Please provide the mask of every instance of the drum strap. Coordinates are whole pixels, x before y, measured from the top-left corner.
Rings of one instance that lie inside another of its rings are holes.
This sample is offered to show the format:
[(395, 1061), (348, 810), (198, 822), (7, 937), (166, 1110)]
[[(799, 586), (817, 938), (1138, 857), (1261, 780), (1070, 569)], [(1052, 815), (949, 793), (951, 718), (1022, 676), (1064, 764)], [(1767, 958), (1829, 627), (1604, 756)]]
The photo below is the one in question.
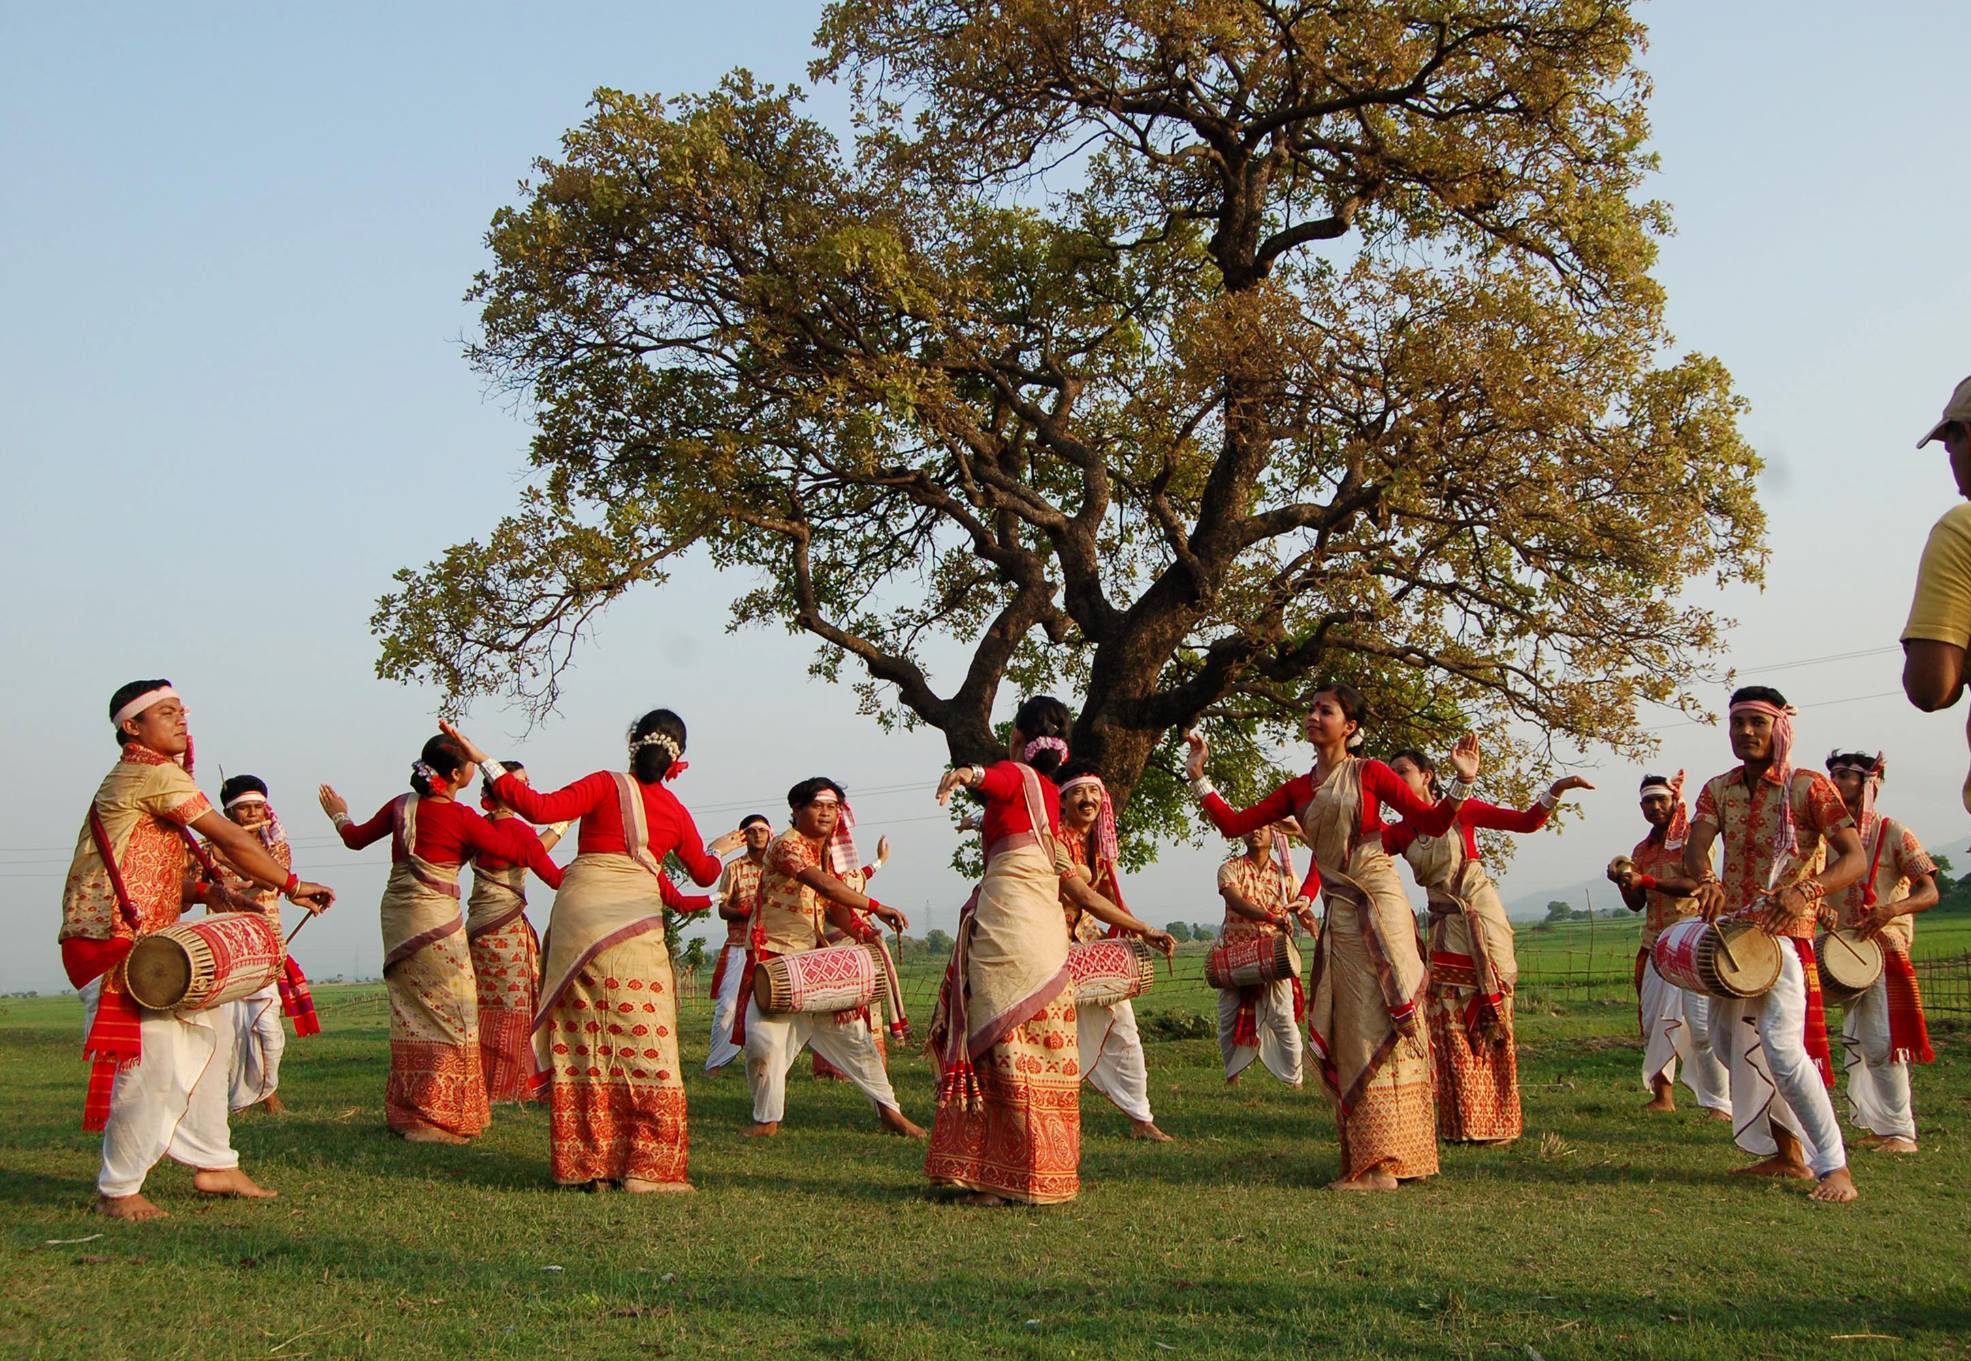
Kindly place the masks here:
[(1861, 884), (1863, 905), (1868, 908), (1874, 907), (1879, 899), (1875, 888), (1883, 846), (1886, 840), (1887, 820), (1877, 815), (1874, 831), (1874, 845), (1867, 874)]
[(91, 836), (109, 878), (121, 919), (131, 929), (131, 940), (91, 941), (78, 938), (62, 942), (65, 968), (78, 987), (97, 977), (102, 980), (96, 1013), (84, 1045), (84, 1056), (91, 1062), (82, 1127), (85, 1132), (100, 1132), (106, 1127), (116, 1075), (120, 1068), (141, 1059), (141, 1013), (126, 992), (120, 967), (142, 926), (142, 916), (128, 891), (98, 808), (92, 799), (88, 819)]

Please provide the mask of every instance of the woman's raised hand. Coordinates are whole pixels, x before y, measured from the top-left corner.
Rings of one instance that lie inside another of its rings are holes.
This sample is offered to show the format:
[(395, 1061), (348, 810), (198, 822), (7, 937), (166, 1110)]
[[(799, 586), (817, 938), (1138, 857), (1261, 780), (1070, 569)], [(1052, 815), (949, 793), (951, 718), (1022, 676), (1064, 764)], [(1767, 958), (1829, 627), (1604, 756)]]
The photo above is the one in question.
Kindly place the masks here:
[(488, 755), (461, 732), (456, 725), (449, 720), (441, 719), (439, 725), (441, 732), (458, 742), (468, 761), (476, 765), (488, 761)]
[(1208, 754), (1208, 741), (1201, 732), (1195, 729), (1185, 733), (1183, 737), (1188, 746), (1188, 752), (1186, 760), (1186, 774), (1190, 780), (1204, 779), (1206, 758)]
[(710, 854), (721, 857), (746, 844), (746, 833), (736, 829), (722, 834), (712, 841), (707, 849)]
[(1475, 734), (1468, 733), (1458, 739), (1452, 750), (1450, 759), (1454, 770), (1461, 781), (1468, 784), (1476, 780), (1481, 768), (1480, 747)]
[(1596, 787), (1584, 778), (1577, 776), (1567, 776), (1552, 783), (1549, 792), (1551, 797), (1558, 799), (1567, 792), (1575, 789), (1592, 790)]
[(941, 778), (936, 790), (936, 800), (940, 806), (947, 805), (953, 793), (958, 789), (970, 786), (971, 766), (947, 770)]
[(318, 799), (323, 810), (332, 820), (348, 816), (348, 806), (345, 800), (329, 785), (325, 783), (318, 788)]

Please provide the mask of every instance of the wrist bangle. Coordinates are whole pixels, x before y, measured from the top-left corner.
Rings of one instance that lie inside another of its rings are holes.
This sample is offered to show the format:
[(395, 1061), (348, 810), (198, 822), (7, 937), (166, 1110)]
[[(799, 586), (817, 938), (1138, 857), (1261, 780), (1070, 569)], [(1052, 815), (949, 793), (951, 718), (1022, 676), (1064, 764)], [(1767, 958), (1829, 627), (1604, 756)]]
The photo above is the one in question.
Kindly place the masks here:
[(1471, 797), (1475, 786), (1473, 782), (1466, 781), (1462, 778), (1456, 778), (1447, 787), (1446, 798), (1454, 800), (1463, 800)]
[(333, 824), (339, 829), (352, 825), (353, 819), (345, 812), (338, 812), (331, 815)]
[(480, 770), (486, 781), (489, 788), (508, 772), (497, 762), (490, 760), (485, 760), (478, 763)]
[(297, 873), (290, 872), (281, 890), (282, 896), (292, 896), (298, 889), (301, 883)]
[(1556, 808), (1560, 799), (1550, 788), (1540, 796), (1538, 801), (1540, 805), (1550, 811)]
[(1188, 781), (1191, 790), (1195, 796), (1201, 800), (1217, 792), (1211, 781), (1206, 777), (1202, 775)]
[(1637, 877), (1634, 882), (1637, 886), (1647, 890), (1652, 890), (1658, 888), (1658, 880), (1653, 876), (1645, 874)]

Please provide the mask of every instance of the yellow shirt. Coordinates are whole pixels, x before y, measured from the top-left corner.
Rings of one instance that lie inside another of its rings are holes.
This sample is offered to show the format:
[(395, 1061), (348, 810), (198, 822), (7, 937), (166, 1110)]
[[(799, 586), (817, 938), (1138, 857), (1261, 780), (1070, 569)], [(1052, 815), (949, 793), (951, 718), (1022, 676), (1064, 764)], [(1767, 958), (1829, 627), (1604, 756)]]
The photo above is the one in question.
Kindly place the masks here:
[[(124, 885), (142, 920), (139, 935), (176, 924), (183, 909), (188, 847), (179, 829), (212, 810), (191, 776), (175, 761), (133, 744), (125, 747), (124, 754), (96, 792), (94, 802)], [(63, 920), (57, 939), (130, 937), (133, 931), (121, 917), (110, 877), (85, 817), (63, 891)]]
[(1930, 640), (1964, 647), (1971, 646), (1971, 502), (1964, 502), (1944, 514), (1933, 527), (1920, 560), (1913, 602), (1901, 640)]
[(800, 953), (826, 945), (827, 907), (824, 899), (796, 877), (802, 870), (822, 866), (825, 843), (808, 839), (797, 830), (791, 829), (781, 834), (768, 848), (759, 881), (756, 916), (765, 937), (765, 949), (776, 954)]

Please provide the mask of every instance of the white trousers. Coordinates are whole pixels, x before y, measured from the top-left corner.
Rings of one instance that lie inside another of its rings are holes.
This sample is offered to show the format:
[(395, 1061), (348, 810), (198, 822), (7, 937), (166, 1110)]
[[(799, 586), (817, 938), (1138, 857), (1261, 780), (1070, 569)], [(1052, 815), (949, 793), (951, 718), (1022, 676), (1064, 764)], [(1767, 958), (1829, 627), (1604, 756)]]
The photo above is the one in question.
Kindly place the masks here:
[(1729, 1070), (1735, 1141), (1748, 1152), (1766, 1157), (1776, 1153), (1775, 1127), (1798, 1139), (1811, 1170), (1819, 1177), (1846, 1166), (1845, 1150), (1833, 1104), (1821, 1076), (1805, 1050), (1806, 994), (1804, 970), (1792, 942), (1781, 940), (1781, 976), (1770, 992), (1757, 999), (1715, 999), (1711, 1012), (1713, 1049)]
[(1291, 1086), (1300, 1087), (1303, 1080), (1303, 1050), (1301, 1033), (1293, 1014), (1292, 981), (1282, 978), (1262, 987), (1257, 1003), (1255, 1021), (1258, 1037), (1257, 1046), (1235, 1044), (1233, 1037), (1240, 1000), (1238, 989), (1222, 989), (1218, 995), (1218, 1036), (1227, 1080), (1239, 1075), (1257, 1057), (1270, 1072)]
[(1658, 1076), (1675, 1082), (1681, 1061), (1684, 1081), (1703, 1108), (1726, 1112), (1731, 1110), (1729, 1074), (1712, 1049), (1710, 1030), (1711, 999), (1703, 993), (1690, 992), (1663, 979), (1651, 960), (1644, 961), (1639, 1007), (1646, 1040), (1641, 1085), (1651, 1091)]
[(1880, 978), (1863, 994), (1848, 1004), (1842, 1038), (1846, 1052), (1847, 1098), (1851, 1120), (1878, 1136), (1916, 1141), (1917, 1131), (1912, 1109), (1909, 1063), (1895, 1059), (1891, 1039), (1886, 979)]
[(1111, 1008), (1076, 1003), (1079, 1054), (1084, 1080), (1113, 1102), (1130, 1120), (1140, 1123), (1153, 1122), (1148, 1095), (1146, 1062), (1131, 1002), (1124, 1000)]
[[(238, 1154), (231, 1148), (228, 1121), (229, 1082), (235, 1033), (231, 1018), (215, 1010), (181, 1015), (147, 1011), (141, 1012), (141, 1060), (118, 1071), (104, 1135), (97, 1189), (104, 1197), (122, 1197), (140, 1193), (148, 1172), (165, 1156), (198, 1170), (227, 1170), (239, 1166)], [(100, 997), (100, 978), (81, 988), (85, 1035), (94, 1021)]]
[(754, 999), (746, 999), (745, 1040), (746, 1071), (753, 1099), (753, 1118), (756, 1123), (777, 1123), (784, 1118), (787, 1074), (803, 1049), (810, 1046), (858, 1087), (878, 1108), (899, 1109), (868, 1023), (859, 1019), (848, 1025), (837, 1024), (834, 1013), (764, 1014)]
[(745, 950), (743, 946), (728, 944), (723, 947), (719, 962), (724, 971), (714, 1000), (705, 1072), (711, 1072), (722, 1068), (741, 1056), (743, 1051), (732, 1039), (732, 1030), (738, 1014), (737, 1001), (744, 971)]
[(279, 1069), (286, 1042), (278, 985), (270, 983), (264, 989), (218, 1010), (232, 1014), (235, 1048), (230, 1071), (230, 1108), (236, 1112), (256, 1104), (276, 1091), (279, 1081)]

